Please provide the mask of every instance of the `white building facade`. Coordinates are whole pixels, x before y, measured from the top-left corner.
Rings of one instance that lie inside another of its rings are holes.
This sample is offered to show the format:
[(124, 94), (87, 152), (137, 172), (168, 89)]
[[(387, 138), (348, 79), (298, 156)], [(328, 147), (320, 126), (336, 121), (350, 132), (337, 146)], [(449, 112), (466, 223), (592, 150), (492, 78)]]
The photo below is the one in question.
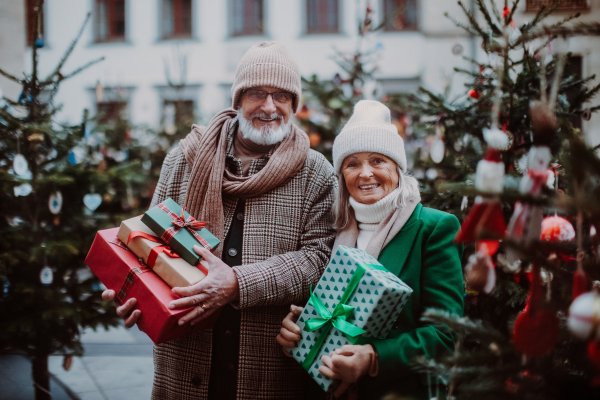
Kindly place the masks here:
[[(353, 53), (357, 47), (359, 17), (364, 17), (367, 0), (46, 0), (44, 6), (43, 28), (45, 47), (39, 50), (42, 74), (54, 67), (77, 32), (87, 13), (92, 12), (92, 18), (73, 54), (63, 69), (66, 73), (98, 57), (105, 57), (104, 61), (63, 83), (55, 101), (64, 105), (60, 118), (73, 123), (79, 122), (83, 107), (94, 113), (104, 105), (97, 103), (96, 88), (98, 81), (104, 89), (102, 103), (125, 102), (128, 119), (136, 126), (158, 127), (163, 123), (165, 106), (171, 100), (188, 100), (198, 118), (204, 121), (231, 104), (230, 90), (237, 64), (247, 49), (258, 41), (275, 40), (283, 43), (297, 62), (303, 77), (315, 74), (321, 79), (331, 79), (340, 69), (331, 58), (335, 49)], [(465, 91), (453, 71), (453, 67), (472, 68), (461, 56), (486, 57), (477, 43), (443, 15), (447, 11), (460, 20), (465, 19), (454, 0), (370, 0), (375, 26), (394, 8), (402, 11), (387, 28), (374, 34), (365, 45), (380, 49), (376, 75), (381, 94), (411, 92), (421, 85), (440, 93), (450, 84), (455, 95)], [(583, 76), (600, 75), (600, 40), (596, 38), (580, 38), (571, 41), (569, 50), (580, 56)], [(600, 0), (588, 0), (579, 5), (584, 20), (600, 20)], [(600, 142), (599, 117), (595, 116), (582, 126), (593, 145)], [(525, 8), (545, 0), (526, 0), (514, 16), (517, 23), (534, 18)], [(167, 73), (175, 84), (185, 82), (185, 89), (177, 91), (167, 84)], [(30, 68), (30, 48), (25, 55), (25, 68)]]

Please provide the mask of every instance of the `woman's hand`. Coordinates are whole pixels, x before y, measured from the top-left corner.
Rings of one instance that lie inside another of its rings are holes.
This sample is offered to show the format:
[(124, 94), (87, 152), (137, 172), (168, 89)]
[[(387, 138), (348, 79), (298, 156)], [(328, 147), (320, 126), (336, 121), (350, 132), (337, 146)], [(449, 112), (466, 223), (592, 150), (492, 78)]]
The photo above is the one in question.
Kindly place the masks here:
[(299, 307), (291, 304), (290, 308), (290, 312), (283, 321), (282, 326), (279, 333), (276, 338), (277, 342), (283, 347), (283, 352), (289, 357), (291, 357), (290, 353), (284, 348), (289, 347), (294, 347), (297, 341), (301, 340), (302, 338), (300, 329), (296, 323), (303, 310), (303, 307)]
[(102, 294), (102, 298), (107, 301), (114, 301), (115, 306), (117, 315), (124, 320), (126, 328), (130, 328), (135, 325), (141, 316), (141, 311), (135, 308), (137, 301), (135, 298), (131, 298), (124, 303), (125, 304), (120, 304), (115, 301), (116, 295), (114, 290), (106, 289)]
[(318, 368), (320, 373), (328, 378), (341, 380), (341, 383), (334, 393), (334, 397), (340, 397), (352, 383), (356, 382), (361, 377), (365, 375), (376, 376), (378, 372), (378, 360), (377, 355), (373, 347), (369, 344), (365, 345), (347, 345), (337, 349), (328, 356), (323, 356), (321, 359), (324, 365)]

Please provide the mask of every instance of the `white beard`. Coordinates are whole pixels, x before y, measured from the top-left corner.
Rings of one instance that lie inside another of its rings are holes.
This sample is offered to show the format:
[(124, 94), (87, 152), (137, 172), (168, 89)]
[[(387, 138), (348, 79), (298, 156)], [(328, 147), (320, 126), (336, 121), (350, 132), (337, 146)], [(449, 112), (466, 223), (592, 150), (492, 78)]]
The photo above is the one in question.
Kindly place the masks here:
[(244, 117), (241, 109), (237, 111), (237, 116), (239, 123), (239, 128), (244, 138), (249, 140), (257, 144), (267, 146), (276, 144), (282, 141), (291, 131), (292, 126), (295, 114), (291, 114), (287, 123), (284, 123), (283, 117), (275, 113), (268, 116), (271, 118), (280, 118), (280, 125), (276, 130), (269, 126), (264, 126), (263, 128), (259, 129), (254, 128), (252, 122)]

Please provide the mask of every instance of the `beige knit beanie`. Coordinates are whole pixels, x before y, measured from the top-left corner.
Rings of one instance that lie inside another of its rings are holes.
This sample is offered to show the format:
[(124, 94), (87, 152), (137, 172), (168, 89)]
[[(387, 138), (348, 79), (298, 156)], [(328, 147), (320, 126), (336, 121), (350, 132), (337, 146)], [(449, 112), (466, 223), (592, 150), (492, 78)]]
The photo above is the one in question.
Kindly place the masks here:
[(399, 134), (396, 126), (391, 123), (391, 116), (389, 108), (377, 101), (369, 100), (361, 100), (355, 106), (351, 117), (334, 141), (333, 150), (333, 162), (335, 170), (339, 173), (344, 159), (351, 154), (362, 152), (374, 152), (382, 154), (390, 158), (396, 162), (403, 172), (406, 172), (407, 164), (403, 140)]
[(272, 86), (294, 94), (293, 107), (293, 111), (296, 112), (298, 107), (301, 94), (301, 78), (297, 64), (292, 58), (284, 46), (280, 43), (272, 41), (265, 41), (252, 46), (245, 54), (242, 58), (236, 70), (234, 83), (232, 87), (233, 108), (237, 109), (241, 94), (244, 89), (260, 86)]

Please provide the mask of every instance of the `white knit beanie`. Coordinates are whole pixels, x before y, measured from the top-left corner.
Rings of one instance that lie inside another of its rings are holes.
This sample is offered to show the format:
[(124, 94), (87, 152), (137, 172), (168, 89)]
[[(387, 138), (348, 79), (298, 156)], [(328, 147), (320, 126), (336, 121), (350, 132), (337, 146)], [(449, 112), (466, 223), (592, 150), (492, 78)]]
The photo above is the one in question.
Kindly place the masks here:
[(355, 106), (351, 117), (334, 141), (333, 149), (333, 163), (335, 170), (339, 173), (344, 159), (351, 154), (362, 152), (374, 152), (382, 154), (394, 160), (403, 172), (406, 172), (407, 165), (403, 139), (399, 134), (396, 126), (391, 123), (391, 116), (389, 108), (377, 101), (369, 100), (361, 100)]
[(241, 94), (244, 89), (261, 86), (268, 86), (275, 87), (294, 94), (293, 109), (294, 113), (297, 109), (300, 101), (301, 91), (301, 78), (298, 66), (290, 55), (285, 47), (280, 43), (272, 41), (264, 41), (253, 46), (245, 53), (237, 67), (235, 75), (235, 80), (232, 86), (233, 109), (237, 109)]

